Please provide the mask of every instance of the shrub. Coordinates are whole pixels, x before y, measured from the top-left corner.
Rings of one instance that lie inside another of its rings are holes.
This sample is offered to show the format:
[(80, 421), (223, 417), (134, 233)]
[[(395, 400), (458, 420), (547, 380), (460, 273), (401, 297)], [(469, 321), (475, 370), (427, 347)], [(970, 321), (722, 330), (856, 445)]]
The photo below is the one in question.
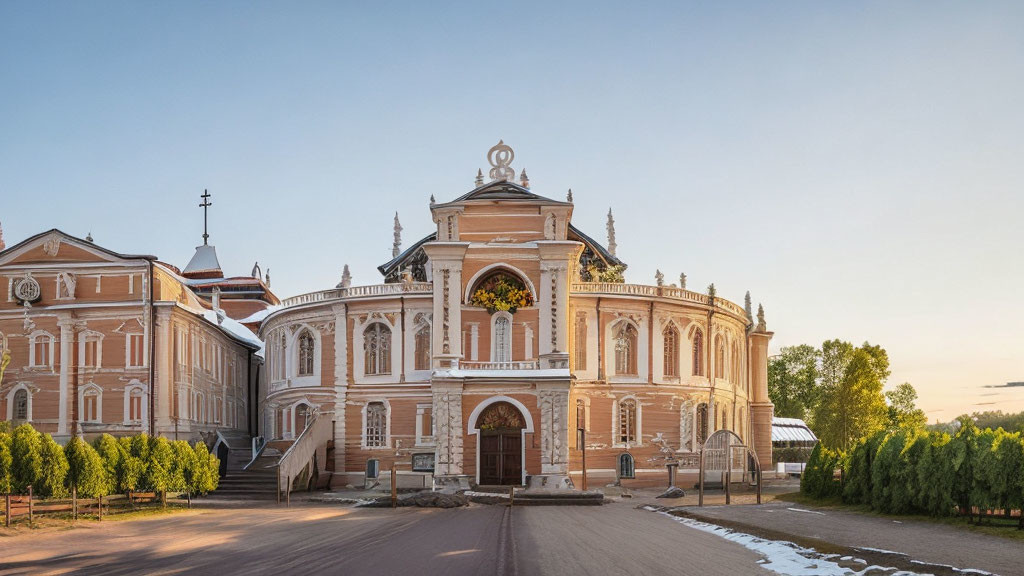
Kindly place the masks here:
[(169, 489), (170, 475), (174, 453), (168, 440), (162, 437), (154, 437), (149, 440), (148, 455), (145, 474), (142, 483), (145, 489), (157, 492), (165, 492)]
[(130, 437), (123, 437), (118, 440), (120, 451), (120, 460), (118, 468), (118, 492), (125, 493), (132, 491), (138, 491), (142, 486), (143, 479), (145, 475), (148, 456), (148, 437), (145, 433)]
[(946, 516), (953, 513), (955, 504), (953, 497), (953, 486), (956, 479), (953, 471), (948, 448), (951, 438), (948, 434), (941, 434), (932, 432), (929, 437), (929, 443), (924, 447), (917, 464), (917, 480), (919, 487), (918, 506), (925, 512), (934, 516)]
[(1021, 439), (1020, 434), (1005, 432), (999, 429), (999, 434), (993, 447), (996, 462), (992, 470), (992, 475), (989, 483), (993, 493), (993, 497), (999, 507), (1007, 511), (1014, 509), (1021, 509), (1024, 504), (1024, 443)]
[(46, 434), (41, 436), (41, 463), (40, 474), (34, 491), (44, 498), (58, 498), (66, 495), (65, 482), (69, 467), (63, 448), (53, 440), (52, 435)]
[(905, 513), (922, 510), (921, 502), (922, 494), (918, 480), (917, 470), (920, 459), (925, 449), (930, 443), (929, 434), (922, 429), (904, 428), (906, 440), (903, 450), (899, 454), (893, 474), (893, 487), (889, 504), (889, 512), (894, 513)]
[(193, 492), (193, 481), (195, 474), (195, 453), (192, 448), (186, 441), (179, 440), (169, 443), (173, 454), (172, 466), (169, 473), (168, 484), (168, 490), (188, 492)]
[(68, 488), (75, 487), (78, 496), (86, 498), (92, 498), (108, 495), (108, 482), (103, 460), (92, 446), (80, 438), (74, 436), (65, 447), (64, 451), (69, 465), (67, 480)]
[(102, 461), (104, 470), (104, 478), (106, 482), (105, 493), (110, 494), (119, 492), (119, 470), (121, 466), (122, 452), (118, 441), (112, 436), (108, 434), (104, 434), (95, 440), (95, 449)]
[(834, 472), (840, 465), (842, 458), (841, 454), (830, 450), (824, 447), (819, 443), (813, 449), (801, 478), (801, 492), (812, 497), (825, 498), (839, 496), (841, 492), (841, 485), (834, 477)]
[(12, 468), (13, 461), (11, 451), (11, 435), (4, 433), (0, 433), (0, 494), (7, 494), (11, 492), (13, 487)]
[(42, 443), (41, 436), (30, 424), (24, 424), (17, 427), (12, 434), (11, 450), (13, 463), (12, 467), (13, 485), (14, 492), (22, 493), (27, 492), (28, 487), (37, 483), (42, 472), (42, 460), (41, 451)]
[(887, 435), (880, 445), (875, 459), (871, 468), (871, 479), (872, 483), (871, 500), (872, 508), (879, 511), (888, 512), (892, 507), (894, 496), (894, 487), (899, 456), (905, 445), (907, 432), (903, 430), (895, 430)]
[(192, 492), (199, 494), (206, 494), (216, 489), (219, 482), (219, 460), (214, 455), (210, 454), (206, 445), (202, 442), (197, 442), (194, 447), (195, 459), (194, 463), (195, 467), (195, 472), (193, 476)]
[(951, 497), (963, 512), (968, 510), (974, 477), (974, 468), (977, 449), (978, 430), (971, 419), (967, 417), (960, 417), (959, 421), (960, 427), (947, 445), (944, 450), (953, 479)]
[(862, 439), (855, 445), (846, 461), (844, 471), (845, 483), (843, 491), (843, 500), (848, 503), (855, 504), (870, 505), (872, 488), (871, 473), (871, 467), (877, 454), (878, 449), (886, 435), (886, 431), (879, 431), (869, 437)]
[(984, 511), (988, 509), (997, 508), (999, 504), (994, 491), (995, 476), (998, 470), (996, 453), (994, 448), (998, 435), (996, 431), (986, 429), (977, 433), (973, 463), (973, 481), (969, 490), (968, 505), (975, 506)]

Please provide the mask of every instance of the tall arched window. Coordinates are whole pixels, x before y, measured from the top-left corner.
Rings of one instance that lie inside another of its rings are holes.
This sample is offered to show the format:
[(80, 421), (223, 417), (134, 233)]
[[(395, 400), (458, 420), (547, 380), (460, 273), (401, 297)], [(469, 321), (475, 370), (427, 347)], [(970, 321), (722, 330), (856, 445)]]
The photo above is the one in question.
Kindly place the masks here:
[(635, 467), (634, 458), (628, 453), (622, 453), (618, 459), (618, 477), (621, 479), (631, 479), (635, 477)]
[(704, 351), (703, 334), (700, 329), (696, 329), (693, 336), (692, 353), (692, 358), (693, 376), (704, 376)]
[(628, 445), (637, 443), (637, 410), (636, 399), (628, 398), (620, 401), (618, 405), (618, 434), (617, 436), (619, 444)]
[(275, 357), (275, 364), (274, 371), (276, 380), (284, 380), (286, 377), (287, 341), (287, 337), (283, 330), (282, 330), (277, 340), (277, 347)]
[(133, 387), (129, 394), (129, 401), (128, 420), (132, 422), (141, 422), (143, 419), (143, 402), (145, 394), (144, 390), (140, 387)]
[(386, 375), (391, 373), (391, 331), (387, 326), (379, 322), (375, 322), (364, 330), (365, 375)]
[(415, 333), (414, 342), (414, 352), (415, 356), (414, 367), (415, 370), (429, 370), (431, 367), (431, 329), (430, 325), (424, 325)]
[(95, 387), (90, 387), (84, 391), (82, 399), (82, 413), (81, 417), (84, 422), (101, 422), (100, 407), (101, 392)]
[(664, 375), (667, 377), (679, 377), (679, 333), (671, 323), (663, 332), (664, 346)]
[(578, 313), (575, 320), (574, 343), (574, 369), (580, 371), (586, 370), (587, 366), (587, 356), (586, 352), (587, 346), (587, 326), (585, 313)]
[(615, 373), (621, 375), (637, 375), (637, 344), (638, 334), (636, 329), (631, 322), (623, 322), (616, 334), (614, 339), (615, 345)]
[(21, 389), (14, 394), (13, 403), (13, 409), (12, 414), (13, 420), (23, 422), (29, 420), (29, 412), (28, 408), (29, 400), (29, 396), (27, 390)]
[(307, 329), (303, 329), (298, 338), (298, 376), (310, 376), (314, 374), (315, 354), (315, 340), (313, 334)]
[(698, 446), (702, 446), (708, 438), (709, 427), (708, 418), (709, 417), (708, 406), (706, 403), (702, 403), (697, 406), (696, 415), (696, 429)]
[(493, 345), (492, 343), (493, 353), (492, 362), (509, 362), (512, 360), (511, 355), (512, 328), (511, 317), (506, 313), (496, 313), (493, 322), (492, 333)]
[(367, 405), (366, 412), (365, 446), (373, 448), (376, 447), (387, 447), (387, 417), (385, 405), (381, 402), (372, 402)]

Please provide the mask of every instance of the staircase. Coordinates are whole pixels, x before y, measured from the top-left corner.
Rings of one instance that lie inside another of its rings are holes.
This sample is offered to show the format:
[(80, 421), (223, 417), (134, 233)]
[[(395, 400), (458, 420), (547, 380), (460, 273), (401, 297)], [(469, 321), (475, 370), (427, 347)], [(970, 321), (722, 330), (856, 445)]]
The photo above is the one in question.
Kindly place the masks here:
[(277, 467), (281, 454), (278, 450), (269, 447), (265, 449), (259, 458), (246, 471), (245, 466), (249, 463), (252, 457), (251, 444), (235, 447), (240, 442), (233, 442), (228, 458), (227, 475), (220, 479), (218, 489), (211, 495), (218, 498), (237, 500), (277, 500)]

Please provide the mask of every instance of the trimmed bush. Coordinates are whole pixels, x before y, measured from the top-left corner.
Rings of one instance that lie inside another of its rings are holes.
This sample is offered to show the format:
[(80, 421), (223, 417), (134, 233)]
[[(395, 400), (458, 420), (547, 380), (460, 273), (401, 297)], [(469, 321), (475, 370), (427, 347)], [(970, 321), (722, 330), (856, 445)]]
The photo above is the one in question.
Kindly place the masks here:
[(94, 498), (107, 495), (109, 485), (103, 460), (92, 446), (80, 438), (74, 437), (69, 441), (64, 450), (69, 466), (67, 482), (69, 488), (74, 487), (79, 497), (88, 498)]
[(11, 441), (13, 490), (18, 493), (26, 493), (29, 486), (37, 484), (42, 472), (42, 457), (41, 453), (42, 443), (41, 435), (29, 424), (24, 424), (17, 427), (13, 432)]
[(63, 448), (53, 440), (52, 435), (46, 434), (41, 436), (41, 467), (38, 481), (34, 488), (35, 492), (44, 498), (57, 498), (64, 497), (67, 493), (65, 482), (69, 467)]
[(814, 447), (801, 477), (801, 492), (812, 497), (823, 498), (835, 497), (841, 495), (841, 486), (839, 481), (834, 478), (834, 473), (843, 459), (841, 454), (825, 448), (819, 443)]
[(190, 493), (194, 493), (194, 479), (196, 474), (195, 453), (193, 449), (186, 441), (178, 440), (171, 443), (171, 448), (174, 455), (173, 462), (169, 475), (168, 490), (182, 491)]
[(195, 473), (193, 477), (193, 492), (199, 494), (207, 494), (215, 490), (219, 483), (219, 460), (214, 455), (210, 454), (205, 443), (197, 442), (194, 447), (195, 457)]
[(870, 505), (872, 489), (871, 468), (879, 447), (887, 435), (885, 431), (880, 431), (860, 441), (854, 446), (845, 462), (844, 470), (845, 484), (843, 490), (843, 500), (848, 503), (855, 504)]
[(953, 514), (955, 505), (953, 497), (953, 487), (956, 480), (949, 454), (948, 448), (951, 438), (948, 434), (931, 433), (929, 437), (929, 443), (925, 447), (919, 459), (916, 472), (919, 489), (917, 502), (922, 511), (934, 516), (945, 516)]
[(102, 461), (104, 469), (104, 478), (106, 482), (106, 486), (105, 490), (106, 494), (113, 494), (119, 492), (119, 472), (122, 456), (122, 452), (118, 441), (112, 436), (108, 434), (103, 434), (95, 440), (94, 447)]
[(7, 494), (11, 492), (13, 487), (13, 483), (12, 468), (13, 462), (11, 450), (11, 435), (4, 433), (0, 433), (0, 494)]
[(169, 489), (172, 464), (174, 453), (168, 440), (162, 437), (156, 437), (149, 440), (148, 457), (143, 483), (145, 489), (160, 493), (165, 492)]
[(139, 491), (146, 473), (146, 466), (148, 458), (148, 437), (145, 433), (130, 437), (123, 437), (118, 440), (120, 451), (120, 459), (118, 469), (118, 492), (125, 493), (132, 491)]

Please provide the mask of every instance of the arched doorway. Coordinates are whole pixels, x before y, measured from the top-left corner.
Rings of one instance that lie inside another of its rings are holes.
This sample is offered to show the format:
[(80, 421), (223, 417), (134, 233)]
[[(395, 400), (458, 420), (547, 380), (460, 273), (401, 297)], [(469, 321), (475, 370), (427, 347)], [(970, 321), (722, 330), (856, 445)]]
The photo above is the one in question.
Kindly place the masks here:
[(482, 485), (519, 485), (523, 483), (524, 434), (523, 430), (528, 428), (522, 412), (512, 404), (503, 400), (487, 405), (477, 418), (474, 426), (479, 432), (478, 459), (478, 483)]

